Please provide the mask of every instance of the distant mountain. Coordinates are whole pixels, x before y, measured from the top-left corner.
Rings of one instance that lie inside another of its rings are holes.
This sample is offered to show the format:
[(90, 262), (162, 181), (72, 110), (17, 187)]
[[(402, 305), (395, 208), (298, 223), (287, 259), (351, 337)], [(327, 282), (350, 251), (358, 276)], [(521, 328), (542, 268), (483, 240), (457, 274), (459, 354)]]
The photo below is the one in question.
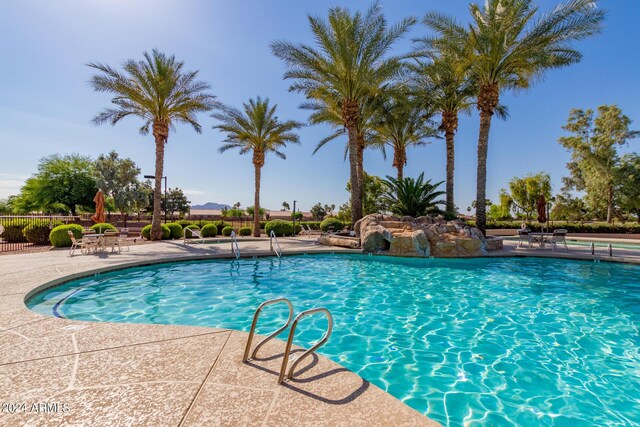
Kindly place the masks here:
[(191, 206), (191, 210), (221, 210), (224, 208), (231, 208), (231, 206), (226, 204), (222, 204), (213, 202), (208, 202), (202, 205), (193, 205)]

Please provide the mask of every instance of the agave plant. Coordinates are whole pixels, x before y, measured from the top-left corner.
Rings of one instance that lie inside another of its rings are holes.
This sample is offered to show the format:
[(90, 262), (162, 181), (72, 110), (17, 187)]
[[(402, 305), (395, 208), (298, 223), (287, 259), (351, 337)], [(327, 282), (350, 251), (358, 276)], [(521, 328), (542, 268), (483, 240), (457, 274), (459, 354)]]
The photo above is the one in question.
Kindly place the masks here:
[(421, 173), (417, 179), (408, 177), (401, 179), (397, 179), (387, 175), (383, 182), (387, 188), (386, 192), (383, 196), (384, 202), (388, 205), (391, 212), (398, 215), (405, 216), (419, 217), (431, 213), (440, 213), (441, 211), (437, 205), (443, 205), (445, 200), (435, 200), (446, 193), (442, 191), (437, 191), (437, 189), (444, 181), (432, 184), (430, 180), (424, 181), (424, 173)]

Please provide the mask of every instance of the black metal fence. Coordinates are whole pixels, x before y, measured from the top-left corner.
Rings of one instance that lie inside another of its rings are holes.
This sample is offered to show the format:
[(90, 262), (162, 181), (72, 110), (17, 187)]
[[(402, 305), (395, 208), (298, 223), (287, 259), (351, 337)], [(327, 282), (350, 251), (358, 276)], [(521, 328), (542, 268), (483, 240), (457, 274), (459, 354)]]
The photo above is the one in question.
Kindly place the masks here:
[(51, 246), (48, 237), (49, 231), (56, 226), (62, 224), (79, 223), (79, 216), (73, 216), (47, 215), (41, 214), (32, 214), (28, 215), (14, 215), (0, 216), (0, 252), (7, 252), (25, 250), (32, 248), (46, 246)]

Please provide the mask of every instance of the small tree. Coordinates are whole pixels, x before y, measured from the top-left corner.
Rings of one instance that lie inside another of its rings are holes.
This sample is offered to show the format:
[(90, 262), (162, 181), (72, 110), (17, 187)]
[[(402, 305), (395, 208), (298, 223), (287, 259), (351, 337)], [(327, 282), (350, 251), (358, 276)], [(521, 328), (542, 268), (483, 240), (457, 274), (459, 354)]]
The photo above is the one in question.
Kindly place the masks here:
[(311, 213), (313, 218), (317, 220), (322, 221), (325, 217), (327, 214), (327, 212), (323, 206), (319, 202), (315, 204), (315, 205), (311, 207), (310, 212)]
[(127, 214), (134, 210), (135, 204), (135, 187), (138, 183), (137, 177), (140, 173), (140, 169), (136, 165), (134, 161), (128, 158), (122, 160), (115, 151), (111, 151), (108, 155), (100, 155), (95, 163), (96, 176), (98, 187), (104, 191), (106, 195), (112, 197), (114, 207), (120, 212), (126, 228)]
[(512, 178), (509, 183), (510, 195), (514, 207), (522, 211), (525, 215), (527, 219), (531, 219), (532, 213), (536, 211), (537, 201), (540, 195), (544, 195), (547, 201), (551, 196), (551, 183), (549, 175), (542, 172), (534, 175), (530, 174), (522, 178), (516, 177)]
[(631, 139), (636, 138), (640, 133), (629, 129), (631, 121), (616, 105), (600, 105), (595, 118), (593, 110), (572, 109), (567, 124), (562, 128), (573, 134), (559, 138), (559, 143), (571, 152), (572, 160), (568, 165), (571, 175), (565, 182), (567, 190), (573, 189), (586, 192), (586, 202), (592, 211), (598, 211), (599, 205), (606, 205), (606, 212), (607, 222), (611, 223), (614, 212), (615, 186), (615, 173), (619, 158), (617, 152), (617, 147), (624, 145)]
[(58, 212), (62, 209), (76, 216), (77, 207), (82, 207), (91, 210), (94, 206), (93, 199), (97, 191), (94, 165), (90, 158), (76, 154), (66, 155), (60, 155), (56, 154), (40, 160), (37, 173), (26, 181), (25, 185), (21, 189), (21, 193), (14, 201), (14, 205), (19, 212), (31, 212), (37, 210), (47, 212)]
[(619, 201), (622, 210), (636, 215), (638, 223), (640, 223), (640, 156), (636, 153), (630, 153), (621, 157), (619, 165), (615, 172), (616, 182), (615, 186)]
[[(250, 206), (245, 209), (246, 213), (250, 216), (254, 216), (254, 207), (252, 206)], [(264, 208), (260, 207), (259, 210), (259, 216), (261, 219), (265, 218), (265, 215), (266, 211)]]
[(182, 190), (178, 188), (169, 189), (166, 196), (166, 203), (163, 197), (162, 204), (162, 210), (164, 210), (171, 219), (176, 211), (183, 214), (189, 212), (191, 202), (189, 201)]
[(282, 211), (286, 211), (290, 210), (290, 206), (288, 202), (284, 201), (283, 203), (282, 201)]

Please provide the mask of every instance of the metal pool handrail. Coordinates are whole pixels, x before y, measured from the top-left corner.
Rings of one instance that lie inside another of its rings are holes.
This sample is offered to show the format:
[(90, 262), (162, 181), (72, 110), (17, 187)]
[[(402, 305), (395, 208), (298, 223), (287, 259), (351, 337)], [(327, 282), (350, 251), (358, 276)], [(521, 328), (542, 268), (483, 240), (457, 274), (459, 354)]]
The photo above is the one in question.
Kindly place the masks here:
[[(275, 252), (278, 257), (280, 258), (282, 253), (281, 246), (280, 248), (279, 242), (275, 233), (272, 229), (270, 235), (270, 250)], [(275, 239), (276, 245), (276, 249), (274, 250), (273, 242)]]
[[(255, 358), (257, 352), (263, 345), (286, 329), (291, 323), (293, 316), (293, 307), (291, 302), (286, 298), (278, 298), (272, 300), (266, 301), (259, 305), (255, 312), (252, 323), (249, 335), (245, 349), (242, 361), (245, 362), (251, 359)], [(282, 326), (257, 344), (250, 357), (249, 354), (257, 323), (261, 310), (267, 306), (276, 304), (282, 302), (288, 306), (289, 314), (287, 322)]]
[(301, 312), (295, 319), (291, 327), (284, 354), (281, 368), (278, 380), (278, 384), (282, 384), (285, 379), (285, 375), (294, 336), (296, 328), (300, 320), (310, 315), (321, 312), (325, 314), (328, 320), (328, 325), (327, 330), (322, 338), (313, 346), (307, 350), (299, 357), (294, 361), (286, 376), (287, 380), (292, 378), (296, 367), (301, 361), (324, 344), (330, 336), (333, 328), (333, 320), (330, 312), (325, 308), (315, 308)]
[[(235, 255), (236, 259), (239, 259), (240, 255), (240, 252), (238, 244), (236, 237), (235, 231), (232, 231), (230, 236), (232, 240), (231, 243), (231, 250)], [(235, 244), (235, 249), (234, 247)]]

